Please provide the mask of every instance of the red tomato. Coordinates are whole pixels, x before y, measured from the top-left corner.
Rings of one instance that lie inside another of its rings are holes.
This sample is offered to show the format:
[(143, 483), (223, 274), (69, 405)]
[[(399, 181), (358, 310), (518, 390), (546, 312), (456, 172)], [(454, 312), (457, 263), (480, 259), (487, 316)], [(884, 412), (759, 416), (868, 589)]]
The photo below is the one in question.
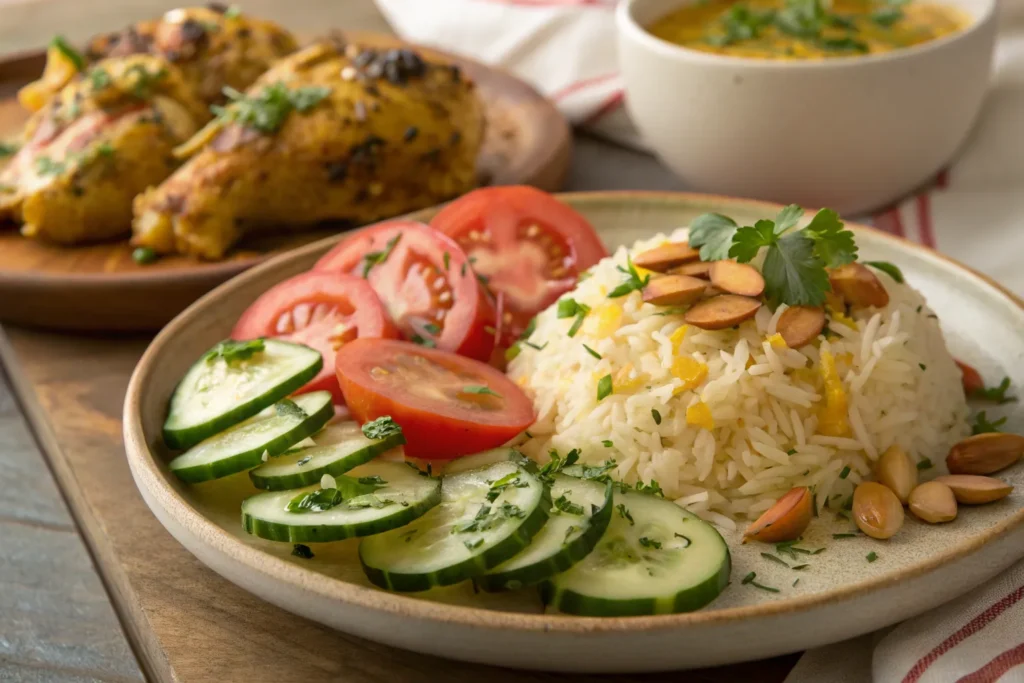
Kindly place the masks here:
[(319, 351), (323, 358), (323, 370), (300, 391), (330, 390), (339, 404), (344, 400), (336, 379), (334, 360), (337, 348), (357, 338), (397, 338), (398, 331), (389, 319), (371, 286), (362, 278), (334, 273), (308, 272), (279, 283), (264, 293), (242, 314), (231, 334), (232, 338), (241, 340), (259, 337), (272, 337), (309, 346)]
[(442, 351), (427, 349), (407, 342), (359, 339), (342, 347), (336, 357), (338, 380), (350, 411), (361, 423), (388, 415), (401, 426), (406, 438), (405, 453), (411, 457), (431, 459), (450, 459), (500, 446), (528, 427), (535, 419), (531, 400), (502, 373), (483, 363)]
[(977, 370), (968, 364), (958, 360), (954, 360), (961, 370), (962, 376), (962, 383), (965, 394), (969, 396), (978, 391), (984, 389), (984, 382)]
[(391, 221), (357, 232), (340, 243), (316, 263), (314, 271), (351, 273), (366, 277), (405, 338), (418, 343), (482, 360), (488, 358), (495, 345), (495, 311), (487, 292), (477, 279), (464, 252), (456, 243), (423, 224), (411, 221)]
[(509, 186), (478, 189), (455, 201), (440, 211), (431, 222), (431, 227), (453, 238), (471, 258), (474, 269), (487, 280), (488, 286), (502, 301), (502, 337), (506, 345), (518, 338), (533, 317), (575, 286), (579, 273), (593, 265), (608, 254), (589, 222), (581, 215), (549, 194), (527, 186)]

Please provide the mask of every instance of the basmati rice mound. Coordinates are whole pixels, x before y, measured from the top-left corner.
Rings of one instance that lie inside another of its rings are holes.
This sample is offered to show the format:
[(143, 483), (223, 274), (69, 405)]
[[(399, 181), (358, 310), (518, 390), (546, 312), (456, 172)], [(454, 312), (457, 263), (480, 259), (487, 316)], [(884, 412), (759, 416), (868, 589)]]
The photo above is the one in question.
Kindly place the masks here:
[[(735, 529), (737, 518), (755, 519), (793, 486), (812, 486), (818, 508), (840, 509), (890, 445), (900, 444), (916, 463), (927, 459), (939, 465), (951, 445), (968, 434), (968, 411), (958, 369), (947, 348), (936, 316), (916, 290), (876, 270), (891, 299), (887, 307), (854, 310), (849, 317), (830, 311), (826, 336), (799, 349), (788, 349), (774, 327), (785, 306), (773, 311), (763, 305), (755, 317), (730, 330), (708, 331), (685, 325), (681, 314), (642, 301), (639, 291), (611, 300), (606, 295), (625, 280), (626, 248), (622, 248), (596, 265), (572, 293), (563, 295), (591, 308), (577, 334), (567, 335), (575, 318), (557, 319), (557, 303), (538, 315), (534, 331), (508, 367), (508, 375), (532, 398), (538, 417), (520, 448), (534, 460), (546, 462), (551, 448), (563, 454), (579, 448), (581, 462), (596, 465), (614, 457), (613, 478), (631, 484), (657, 480), (667, 498), (723, 528)], [(670, 241), (686, 240), (686, 229), (637, 243), (629, 253), (636, 254)], [(613, 377), (613, 392), (599, 402), (597, 384), (606, 374)], [(833, 405), (826, 408), (825, 375), (831, 378)]]

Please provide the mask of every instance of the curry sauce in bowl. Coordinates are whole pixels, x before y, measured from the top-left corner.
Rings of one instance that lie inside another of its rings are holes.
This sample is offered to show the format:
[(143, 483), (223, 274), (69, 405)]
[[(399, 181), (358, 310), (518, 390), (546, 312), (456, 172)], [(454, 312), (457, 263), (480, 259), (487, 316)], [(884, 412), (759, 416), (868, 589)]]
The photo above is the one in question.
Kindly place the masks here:
[(903, 2), (897, 0), (731, 0), (707, 0), (678, 7), (648, 26), (649, 32), (656, 37), (679, 46), (710, 53), (760, 59), (810, 60), (883, 53), (923, 44), (957, 32), (970, 24), (970, 16), (954, 7), (926, 2)]

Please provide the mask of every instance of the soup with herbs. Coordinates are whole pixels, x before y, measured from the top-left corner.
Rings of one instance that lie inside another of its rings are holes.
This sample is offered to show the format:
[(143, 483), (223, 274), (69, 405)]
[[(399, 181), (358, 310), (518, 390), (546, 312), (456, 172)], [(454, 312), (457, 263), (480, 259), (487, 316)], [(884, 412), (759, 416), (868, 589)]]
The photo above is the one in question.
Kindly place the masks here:
[(969, 16), (954, 8), (933, 3), (892, 0), (721, 0), (698, 0), (672, 12), (651, 25), (648, 30), (656, 37), (681, 46), (702, 51), (735, 56), (768, 59), (817, 59), (887, 52), (928, 42), (962, 29), (969, 23)]

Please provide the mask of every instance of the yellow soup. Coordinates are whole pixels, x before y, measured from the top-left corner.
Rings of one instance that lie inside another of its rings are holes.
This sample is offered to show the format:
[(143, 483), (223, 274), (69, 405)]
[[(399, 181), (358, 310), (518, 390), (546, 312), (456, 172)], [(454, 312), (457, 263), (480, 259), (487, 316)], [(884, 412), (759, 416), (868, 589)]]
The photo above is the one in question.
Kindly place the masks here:
[(667, 15), (650, 26), (649, 31), (658, 38), (692, 49), (719, 54), (765, 59), (817, 59), (886, 52), (928, 42), (962, 29), (969, 23), (969, 17), (956, 9), (935, 4), (889, 0), (722, 0), (698, 0)]

